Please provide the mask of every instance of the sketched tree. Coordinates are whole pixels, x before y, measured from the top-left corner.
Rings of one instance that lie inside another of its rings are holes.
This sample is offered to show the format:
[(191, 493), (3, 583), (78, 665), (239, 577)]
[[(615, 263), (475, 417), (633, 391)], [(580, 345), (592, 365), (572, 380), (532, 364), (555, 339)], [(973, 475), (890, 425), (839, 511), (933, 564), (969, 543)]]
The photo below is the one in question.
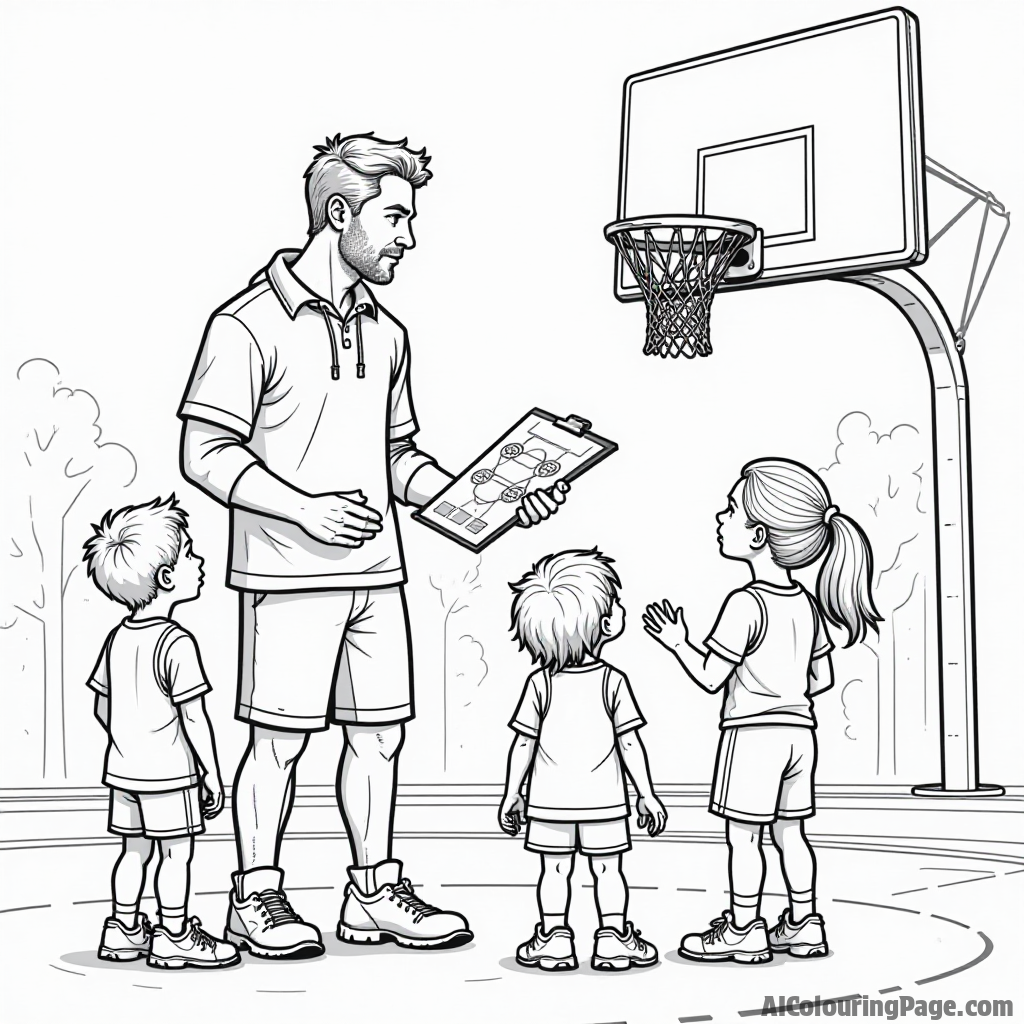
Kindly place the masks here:
[[(843, 732), (849, 740), (876, 737), (875, 770), (880, 777), (894, 777), (898, 771), (897, 724), (900, 692), (924, 695), (925, 587), (928, 565), (928, 545), (932, 543), (929, 515), (924, 506), (922, 471), (927, 457), (926, 442), (916, 427), (904, 423), (883, 434), (873, 429), (869, 415), (854, 411), (843, 417), (837, 428), (838, 443), (833, 463), (820, 471), (835, 503), (860, 523), (870, 539), (875, 557), (875, 602), (884, 619), (877, 639), (870, 634), (862, 648), (871, 664), (857, 664), (858, 653), (839, 659), (854, 669), (849, 679), (838, 679), (847, 726)], [(874, 690), (873, 694), (863, 692), (863, 686)]]
[(64, 740), (63, 646), (65, 598), (69, 582), (81, 565), (81, 537), (65, 535), (67, 519), (86, 489), (104, 486), (127, 487), (135, 478), (137, 466), (133, 453), (119, 443), (101, 443), (100, 408), (89, 392), (63, 386), (57, 365), (37, 357), (22, 364), (16, 373), (16, 386), (8, 391), (3, 427), (4, 463), (8, 473), (8, 491), (4, 501), (3, 607), (0, 628), (9, 629), (23, 619), (35, 624), (42, 652), (43, 724), (43, 776), (67, 776)]
[(447, 771), (448, 751), (449, 703), (459, 697), (463, 698), (463, 707), (472, 703), (473, 695), (488, 673), (483, 644), (468, 631), (457, 618), (471, 606), (470, 596), (480, 588), (479, 577), (482, 558), (477, 555), (473, 562), (460, 574), (437, 573), (429, 577), (430, 586), (438, 593), (444, 613), (443, 625), (443, 768)]

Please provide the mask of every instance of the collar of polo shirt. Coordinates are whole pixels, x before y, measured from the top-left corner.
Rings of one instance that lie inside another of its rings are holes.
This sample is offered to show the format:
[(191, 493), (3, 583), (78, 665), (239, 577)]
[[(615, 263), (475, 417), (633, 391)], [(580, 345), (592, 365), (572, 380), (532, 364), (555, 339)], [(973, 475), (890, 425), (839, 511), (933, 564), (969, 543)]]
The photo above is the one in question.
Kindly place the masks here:
[[(292, 272), (291, 265), (301, 254), (299, 250), (282, 250), (275, 255), (267, 269), (266, 276), (276, 296), (293, 321), (303, 306), (310, 305), (317, 307), (326, 302), (327, 306), (333, 309), (333, 305), (330, 301), (312, 293)], [(358, 280), (351, 292), (355, 309), (376, 321), (378, 314), (377, 305), (373, 295), (366, 287), (362, 280)], [(345, 318), (338, 312), (339, 319)]]

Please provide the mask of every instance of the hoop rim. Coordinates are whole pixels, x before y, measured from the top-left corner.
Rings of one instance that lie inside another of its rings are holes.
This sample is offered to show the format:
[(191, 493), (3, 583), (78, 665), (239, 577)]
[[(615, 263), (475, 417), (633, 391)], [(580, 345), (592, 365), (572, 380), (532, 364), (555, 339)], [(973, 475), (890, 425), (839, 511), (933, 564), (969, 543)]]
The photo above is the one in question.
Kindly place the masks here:
[(625, 219), (610, 223), (604, 229), (605, 238), (610, 241), (618, 234), (639, 229), (674, 228), (701, 228), (734, 232), (744, 235), (748, 241), (754, 241), (757, 235), (758, 229), (753, 223), (740, 220), (692, 215), (661, 215)]

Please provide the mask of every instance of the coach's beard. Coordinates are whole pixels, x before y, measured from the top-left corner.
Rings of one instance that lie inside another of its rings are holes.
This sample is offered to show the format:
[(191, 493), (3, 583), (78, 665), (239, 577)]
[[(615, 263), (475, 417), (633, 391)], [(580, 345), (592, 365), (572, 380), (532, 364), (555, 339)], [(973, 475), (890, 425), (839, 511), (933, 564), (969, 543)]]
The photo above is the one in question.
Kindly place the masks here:
[(392, 281), (394, 274), (394, 266), (381, 263), (382, 258), (392, 251), (387, 249), (376, 251), (370, 243), (358, 217), (354, 217), (348, 230), (340, 235), (338, 244), (340, 257), (350, 266), (357, 271), (362, 278), (376, 284), (387, 284)]

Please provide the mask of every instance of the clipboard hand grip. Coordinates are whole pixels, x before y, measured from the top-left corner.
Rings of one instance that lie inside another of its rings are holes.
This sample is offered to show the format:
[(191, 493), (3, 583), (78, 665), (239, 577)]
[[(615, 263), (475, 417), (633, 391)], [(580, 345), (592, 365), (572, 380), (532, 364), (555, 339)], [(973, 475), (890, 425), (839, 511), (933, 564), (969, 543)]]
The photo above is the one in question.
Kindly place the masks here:
[(571, 414), (563, 419), (555, 419), (555, 426), (581, 437), (590, 430), (593, 426), (592, 422), (575, 414)]

